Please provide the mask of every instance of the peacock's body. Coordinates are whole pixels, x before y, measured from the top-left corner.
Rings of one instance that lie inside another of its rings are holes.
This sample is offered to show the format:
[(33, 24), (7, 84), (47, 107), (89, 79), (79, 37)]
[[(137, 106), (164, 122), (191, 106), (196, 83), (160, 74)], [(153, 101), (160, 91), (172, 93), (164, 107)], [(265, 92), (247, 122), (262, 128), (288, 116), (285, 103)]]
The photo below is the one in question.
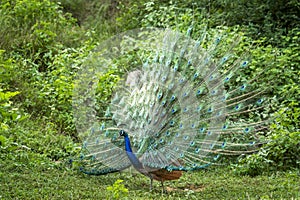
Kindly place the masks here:
[[(239, 56), (234, 54), (235, 43), (227, 47), (226, 53), (220, 51), (225, 49), (220, 36), (206, 42), (206, 33), (197, 42), (189, 36), (191, 30), (185, 35), (170, 30), (148, 29), (127, 32), (110, 39), (103, 43), (91, 56), (87, 61), (75, 85), (74, 105), (78, 131), (83, 135), (88, 134), (83, 144), (81, 158), (83, 162), (82, 171), (89, 174), (100, 175), (120, 171), (133, 165), (139, 172), (153, 179), (161, 181), (176, 179), (180, 177), (183, 171), (189, 171), (204, 168), (217, 160), (220, 154), (237, 154), (255, 149), (256, 133), (265, 128), (266, 121), (261, 119), (260, 112), (264, 102), (264, 89), (255, 89), (256, 77), (246, 80), (241, 73), (249, 66), (249, 59), (246, 54)], [(133, 67), (121, 77), (114, 88), (110, 102), (103, 116), (98, 116), (96, 112), (98, 105), (96, 91), (99, 87), (98, 80), (104, 74), (112, 74), (113, 69), (117, 70), (118, 59), (131, 54), (138, 55), (142, 64)]]

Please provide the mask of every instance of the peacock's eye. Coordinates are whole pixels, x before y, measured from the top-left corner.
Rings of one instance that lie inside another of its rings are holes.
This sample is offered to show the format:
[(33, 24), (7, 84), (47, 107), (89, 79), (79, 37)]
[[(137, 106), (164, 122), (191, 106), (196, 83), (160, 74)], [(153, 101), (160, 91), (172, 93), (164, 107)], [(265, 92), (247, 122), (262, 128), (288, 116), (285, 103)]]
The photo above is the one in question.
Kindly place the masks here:
[(122, 129), (119, 133), (120, 136), (124, 136), (124, 131)]

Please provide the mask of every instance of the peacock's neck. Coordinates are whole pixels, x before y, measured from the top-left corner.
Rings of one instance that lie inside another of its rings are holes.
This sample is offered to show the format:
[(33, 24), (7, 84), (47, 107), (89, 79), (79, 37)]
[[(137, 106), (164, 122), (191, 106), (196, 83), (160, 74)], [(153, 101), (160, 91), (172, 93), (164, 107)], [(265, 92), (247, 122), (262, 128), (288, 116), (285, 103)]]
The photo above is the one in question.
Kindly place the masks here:
[(125, 143), (125, 148), (126, 152), (130, 152), (133, 153), (132, 150), (130, 140), (128, 136), (129, 135), (125, 135), (124, 137)]
[(143, 169), (143, 167), (142, 163), (141, 163), (133, 152), (131, 146), (130, 140), (127, 134), (126, 136), (125, 134), (124, 138), (125, 142), (125, 147), (126, 153), (130, 161), (135, 168), (139, 171)]

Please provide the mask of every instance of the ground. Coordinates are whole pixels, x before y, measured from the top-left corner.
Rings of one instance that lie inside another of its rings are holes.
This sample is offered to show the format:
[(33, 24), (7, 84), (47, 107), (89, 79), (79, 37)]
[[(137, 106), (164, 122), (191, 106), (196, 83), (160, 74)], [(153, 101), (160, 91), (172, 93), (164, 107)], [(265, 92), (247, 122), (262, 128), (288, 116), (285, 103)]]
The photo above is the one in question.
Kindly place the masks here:
[(64, 166), (55, 164), (51, 167), (42, 163), (39, 166), (17, 165), (12, 161), (0, 161), (0, 182), (1, 188), (0, 199), (114, 199), (112, 191), (107, 190), (107, 186), (112, 186), (116, 180), (121, 179), (123, 184), (128, 190), (127, 194), (119, 194), (120, 199), (300, 199), (300, 180), (298, 171), (274, 172), (252, 177), (238, 175), (229, 167), (219, 166), (196, 172), (185, 173), (179, 180), (175, 181), (165, 182), (167, 192), (162, 195), (161, 190), (160, 183), (155, 181), (154, 188), (150, 193), (149, 188), (149, 179), (137, 173), (132, 169), (123, 172), (101, 176), (90, 176), (83, 174), (78, 171), (73, 169), (69, 169)]

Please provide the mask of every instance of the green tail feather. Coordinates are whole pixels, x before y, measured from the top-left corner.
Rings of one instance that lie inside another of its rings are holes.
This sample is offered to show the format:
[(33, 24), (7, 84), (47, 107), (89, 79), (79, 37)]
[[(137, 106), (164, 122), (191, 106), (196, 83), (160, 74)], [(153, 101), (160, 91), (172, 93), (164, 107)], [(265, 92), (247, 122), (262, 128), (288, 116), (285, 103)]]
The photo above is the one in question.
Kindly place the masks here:
[[(126, 131), (131, 139), (133, 149), (142, 164), (147, 167), (172, 170), (194, 170), (206, 167), (217, 160), (221, 154), (241, 154), (255, 150), (256, 134), (267, 128), (268, 120), (262, 118), (260, 112), (267, 102), (264, 96), (268, 89), (256, 88), (254, 84), (258, 77), (247, 80), (238, 74), (251, 65), (248, 55), (237, 56), (233, 49), (238, 45), (238, 41), (230, 46), (224, 56), (219, 55), (223, 37), (218, 37), (205, 48), (200, 45), (206, 44), (203, 40), (195, 41), (191, 37), (169, 30), (146, 29), (135, 32), (130, 32), (105, 42), (87, 62), (88, 69), (80, 75), (76, 86), (78, 95), (82, 87), (88, 86), (87, 77), (107, 70), (106, 67), (112, 64), (112, 60), (132, 51), (144, 52), (143, 64), (125, 73), (114, 89), (110, 104), (106, 110), (103, 122), (98, 121), (95, 116), (85, 118), (78, 114), (77, 119), (82, 118), (89, 122), (85, 126), (80, 125), (84, 133), (91, 129), (91, 132), (83, 144), (83, 160), (89, 160), (88, 168), (95, 169), (99, 175), (120, 170), (130, 166), (130, 162), (126, 156), (124, 149), (124, 142), (117, 136), (120, 130)], [(88, 94), (94, 99), (93, 87), (89, 87)], [(83, 97), (78, 97), (74, 99), (76, 105), (81, 102)], [(113, 48), (107, 48), (110, 44)], [(93, 112), (89, 107), (88, 111)]]

